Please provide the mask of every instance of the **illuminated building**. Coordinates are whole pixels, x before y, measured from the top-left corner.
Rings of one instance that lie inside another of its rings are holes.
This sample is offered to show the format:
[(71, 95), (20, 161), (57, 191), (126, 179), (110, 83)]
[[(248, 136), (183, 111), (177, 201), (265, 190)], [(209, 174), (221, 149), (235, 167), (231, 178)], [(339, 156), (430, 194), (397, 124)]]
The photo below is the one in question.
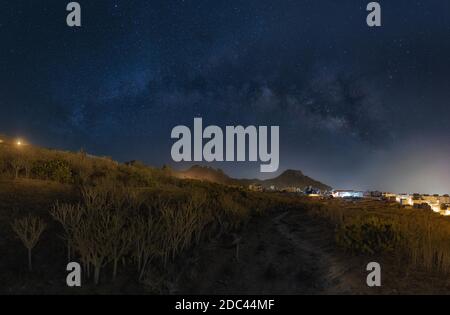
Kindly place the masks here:
[(364, 192), (360, 191), (348, 190), (335, 190), (333, 191), (332, 192), (332, 196), (335, 198), (363, 198), (364, 196)]

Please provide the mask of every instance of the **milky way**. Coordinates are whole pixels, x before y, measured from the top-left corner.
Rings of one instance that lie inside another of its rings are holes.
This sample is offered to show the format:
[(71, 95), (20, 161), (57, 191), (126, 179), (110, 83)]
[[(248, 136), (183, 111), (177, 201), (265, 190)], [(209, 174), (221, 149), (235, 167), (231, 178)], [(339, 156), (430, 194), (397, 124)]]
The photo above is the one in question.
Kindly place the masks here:
[[(75, 150), (82, 148), (94, 154), (107, 155), (122, 161), (137, 159), (156, 166), (170, 162), (170, 131), (175, 125), (192, 123), (194, 117), (202, 117), (207, 124), (279, 125), (281, 138), (280, 169), (296, 168), (337, 188), (381, 189), (450, 192), (448, 159), (450, 80), (450, 4), (443, 0), (382, 2), (383, 27), (367, 28), (365, 1), (262, 0), (230, 1), (187, 0), (183, 1), (81, 1), (83, 25), (79, 30), (65, 26), (65, 2), (56, 0), (43, 2), (18, 0), (0, 4), (0, 133), (22, 136), (39, 145)], [(260, 177), (257, 164), (215, 164), (234, 176)]]

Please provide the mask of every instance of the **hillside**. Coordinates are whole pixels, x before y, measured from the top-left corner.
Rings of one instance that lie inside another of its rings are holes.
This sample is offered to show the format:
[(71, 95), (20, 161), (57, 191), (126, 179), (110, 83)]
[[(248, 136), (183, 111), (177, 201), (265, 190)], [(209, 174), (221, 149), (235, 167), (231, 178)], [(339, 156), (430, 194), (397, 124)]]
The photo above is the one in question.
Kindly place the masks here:
[[(405, 209), (396, 203), (367, 199), (352, 201), (336, 199), (307, 198), (296, 194), (254, 192), (230, 186), (236, 184), (260, 183), (264, 185), (318, 186), (325, 185), (310, 178), (299, 171), (289, 170), (277, 177), (267, 180), (233, 179), (220, 170), (197, 166), (180, 173), (166, 167), (162, 169), (150, 168), (136, 161), (122, 164), (108, 158), (94, 157), (81, 151), (75, 153), (44, 149), (28, 145), (2, 143), (0, 147), (0, 281), (0, 294), (280, 294), (315, 294), (342, 293), (346, 294), (449, 293), (448, 275), (450, 271), (449, 220), (435, 213), (418, 209)], [(383, 267), (383, 287), (375, 289), (366, 287), (365, 265), (375, 258)], [(82, 262), (84, 270), (82, 288), (73, 288), (65, 285), (67, 261)], [(27, 252), (24, 240), (30, 230), (38, 242)], [(202, 180), (182, 180), (178, 178), (194, 178)], [(103, 262), (94, 258), (103, 256)]]
[(331, 190), (331, 187), (318, 181), (311, 178), (305, 175), (301, 171), (295, 170), (287, 170), (279, 176), (275, 178), (266, 180), (261, 182), (264, 187), (273, 185), (277, 187), (288, 187), (292, 186), (299, 187), (304, 187), (311, 186), (323, 190)]
[(172, 175), (178, 178), (183, 179), (188, 179), (203, 180), (211, 182), (216, 183), (227, 185), (239, 185), (239, 181), (232, 178), (225, 174), (222, 170), (209, 167), (206, 167), (195, 165), (190, 168), (186, 170), (180, 171), (172, 171)]
[(17, 178), (22, 177), (33, 179), (53, 180), (65, 183), (82, 183), (91, 182), (101, 175), (107, 175), (107, 177), (119, 177), (129, 182), (133, 181), (135, 185), (145, 186), (152, 183), (170, 181), (170, 176), (179, 179), (190, 179), (207, 181), (213, 183), (234, 186), (241, 186), (246, 187), (251, 184), (259, 184), (266, 188), (273, 186), (278, 188), (293, 187), (304, 188), (309, 186), (323, 190), (331, 190), (329, 186), (307, 176), (298, 170), (287, 170), (277, 177), (265, 180), (253, 179), (236, 179), (229, 176), (221, 170), (206, 166), (195, 165), (185, 171), (178, 171), (168, 168), (159, 169), (147, 166), (137, 161), (119, 163), (107, 157), (98, 157), (87, 154), (83, 151), (71, 152), (41, 148), (27, 144), (23, 141), (2, 136), (0, 140), (0, 175)]
[(323, 190), (331, 190), (331, 187), (307, 176), (298, 170), (287, 170), (280, 175), (274, 178), (265, 180), (253, 179), (238, 179), (232, 178), (225, 174), (222, 170), (209, 167), (195, 165), (188, 169), (183, 171), (173, 171), (173, 175), (176, 177), (189, 179), (204, 180), (216, 183), (228, 185), (247, 186), (251, 184), (259, 184), (266, 188), (273, 186), (280, 188), (289, 187), (295, 187), (304, 188), (310, 186)]

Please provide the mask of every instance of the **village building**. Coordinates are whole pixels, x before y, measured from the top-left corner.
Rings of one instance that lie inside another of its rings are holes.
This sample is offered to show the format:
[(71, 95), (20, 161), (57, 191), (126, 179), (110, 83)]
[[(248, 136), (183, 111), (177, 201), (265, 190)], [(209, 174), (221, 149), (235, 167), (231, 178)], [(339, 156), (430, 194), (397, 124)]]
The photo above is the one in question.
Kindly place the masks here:
[(448, 194), (444, 194), (446, 195), (439, 196), (439, 202), (442, 204), (450, 204), (450, 196)]
[(375, 198), (379, 199), (382, 198), (382, 192), (378, 191), (367, 191), (364, 193), (364, 197), (369, 198)]
[(261, 192), (264, 190), (263, 186), (260, 184), (250, 184), (248, 187), (250, 191)]
[(295, 193), (299, 193), (303, 191), (300, 188), (292, 186), (288, 187), (285, 187), (281, 190), (284, 192)]
[(406, 194), (400, 194), (396, 196), (396, 202), (400, 203), (400, 205), (405, 206), (413, 206), (413, 198), (411, 195), (404, 193)]
[(448, 204), (441, 204), (440, 214), (441, 212), (441, 214), (446, 216), (450, 216), (450, 203), (446, 203)]
[(363, 191), (345, 190), (333, 190), (332, 192), (332, 196), (335, 198), (362, 198), (364, 197), (364, 193)]
[(396, 199), (397, 195), (393, 193), (388, 192), (384, 192), (382, 195), (382, 199), (384, 200), (391, 201), (396, 201)]

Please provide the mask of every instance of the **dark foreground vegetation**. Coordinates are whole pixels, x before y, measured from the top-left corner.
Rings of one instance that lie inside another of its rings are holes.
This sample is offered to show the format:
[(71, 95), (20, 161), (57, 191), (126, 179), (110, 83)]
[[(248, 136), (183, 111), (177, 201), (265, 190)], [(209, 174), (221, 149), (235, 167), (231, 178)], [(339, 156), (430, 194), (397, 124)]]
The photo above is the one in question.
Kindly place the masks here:
[[(267, 293), (371, 293), (365, 286), (365, 263), (375, 260), (383, 262), (390, 277), (388, 291), (371, 291), (377, 293), (450, 292), (448, 277), (450, 269), (450, 219), (423, 210), (403, 209), (396, 204), (378, 201), (309, 200), (293, 194), (250, 192), (243, 188), (171, 177), (171, 170), (150, 168), (139, 163), (120, 164), (109, 159), (89, 156), (83, 152), (73, 153), (31, 147), (0, 144), (0, 278), (0, 293)], [(83, 267), (83, 287), (78, 289), (65, 287), (66, 263), (77, 260)], [(333, 290), (326, 290), (329, 276), (342, 284), (333, 286)], [(235, 279), (222, 279), (226, 274)]]
[[(2, 145), (0, 149), (1, 181), (0, 201), (5, 247), (15, 247), (10, 252), (14, 260), (2, 265), (2, 271), (9, 267), (26, 265), (29, 271), (40, 269), (33, 258), (46, 245), (59, 251), (51, 251), (49, 258), (65, 253), (66, 261), (60, 260), (59, 270), (64, 270), (67, 262), (76, 261), (82, 263), (85, 279), (95, 285), (103, 281), (112, 281), (123, 273), (144, 285), (152, 292), (165, 292), (168, 283), (175, 280), (170, 278), (177, 275), (170, 270), (176, 270), (195, 248), (214, 238), (233, 235), (247, 224), (252, 217), (260, 215), (267, 209), (282, 206), (282, 200), (246, 191), (241, 188), (227, 186), (192, 180), (180, 180), (170, 176), (170, 171), (150, 168), (138, 163), (120, 164), (109, 159), (89, 156), (83, 152), (75, 153), (55, 151), (27, 146)], [(11, 278), (2, 282), (14, 287), (17, 279)], [(19, 246), (19, 239), (23, 245), (24, 261), (20, 262), (22, 251)], [(64, 244), (63, 252), (55, 241)], [(237, 239), (233, 241), (237, 251), (239, 245)], [(2, 272), (5, 277), (10, 277), (10, 274)], [(18, 240), (13, 239), (14, 233)]]

